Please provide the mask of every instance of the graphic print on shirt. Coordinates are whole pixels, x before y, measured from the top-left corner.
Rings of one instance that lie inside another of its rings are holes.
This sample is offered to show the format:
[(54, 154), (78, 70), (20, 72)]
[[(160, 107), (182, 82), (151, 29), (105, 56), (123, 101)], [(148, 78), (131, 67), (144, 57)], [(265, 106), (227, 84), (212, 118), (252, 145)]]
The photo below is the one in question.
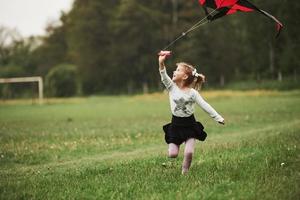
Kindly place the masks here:
[(185, 114), (189, 114), (187, 110), (187, 105), (191, 105), (193, 104), (193, 100), (190, 98), (186, 101), (182, 96), (181, 98), (177, 100), (176, 99), (172, 100), (175, 102), (176, 106), (174, 110), (174, 112), (178, 111), (179, 110), (183, 111)]

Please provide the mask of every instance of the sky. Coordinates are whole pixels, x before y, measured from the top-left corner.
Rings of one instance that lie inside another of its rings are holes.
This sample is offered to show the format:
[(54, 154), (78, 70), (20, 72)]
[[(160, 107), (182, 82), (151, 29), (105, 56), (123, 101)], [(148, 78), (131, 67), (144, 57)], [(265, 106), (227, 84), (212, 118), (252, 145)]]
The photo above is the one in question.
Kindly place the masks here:
[(24, 37), (28, 37), (34, 35), (45, 35), (45, 29), (48, 23), (58, 20), (60, 16), (61, 11), (69, 11), (71, 8), (74, 0), (0, 0), (0, 26), (4, 26), (11, 29), (15, 29)]

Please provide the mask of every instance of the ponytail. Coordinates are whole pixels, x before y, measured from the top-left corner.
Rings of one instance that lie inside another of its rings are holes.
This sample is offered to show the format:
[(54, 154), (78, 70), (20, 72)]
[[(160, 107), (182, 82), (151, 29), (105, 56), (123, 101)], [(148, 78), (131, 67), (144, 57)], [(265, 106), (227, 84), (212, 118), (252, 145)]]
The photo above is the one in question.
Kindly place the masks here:
[(185, 71), (188, 76), (188, 77), (185, 82), (185, 85), (188, 86), (193, 86), (191, 87), (197, 90), (200, 90), (202, 86), (202, 85), (205, 81), (205, 76), (202, 74), (198, 74), (196, 68), (189, 64), (182, 62), (176, 64), (178, 67), (179, 65), (185, 67)]
[(202, 74), (197, 74), (199, 75), (195, 76), (193, 86), (194, 89), (199, 91), (199, 89), (200, 91), (204, 82), (205, 84), (205, 76)]

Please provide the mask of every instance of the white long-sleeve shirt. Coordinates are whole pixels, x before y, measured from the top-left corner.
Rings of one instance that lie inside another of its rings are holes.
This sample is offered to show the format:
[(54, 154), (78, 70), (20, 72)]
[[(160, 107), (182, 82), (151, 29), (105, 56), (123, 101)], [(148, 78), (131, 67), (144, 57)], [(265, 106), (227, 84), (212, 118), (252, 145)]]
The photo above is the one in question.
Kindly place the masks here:
[(160, 72), (162, 82), (168, 91), (169, 93), (169, 97), (171, 109), (171, 111), (174, 116), (181, 117), (187, 117), (191, 116), (194, 112), (195, 108), (194, 107), (195, 103), (196, 103), (217, 122), (221, 122), (224, 120), (221, 115), (220, 115), (203, 99), (199, 93), (199, 92), (194, 89), (193, 88), (188, 91), (184, 91), (179, 88), (178, 87), (171, 79), (167, 74), (165, 67), (162, 71), (161, 69)]

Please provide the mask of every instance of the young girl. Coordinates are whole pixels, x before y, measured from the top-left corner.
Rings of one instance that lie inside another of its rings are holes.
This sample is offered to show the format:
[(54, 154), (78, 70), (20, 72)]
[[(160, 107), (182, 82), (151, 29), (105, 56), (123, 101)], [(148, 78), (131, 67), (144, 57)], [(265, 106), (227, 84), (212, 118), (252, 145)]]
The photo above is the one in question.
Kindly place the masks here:
[(182, 143), (185, 143), (184, 156), (182, 167), (182, 174), (186, 174), (190, 168), (194, 151), (195, 139), (204, 141), (207, 135), (202, 124), (194, 119), (194, 104), (196, 103), (217, 122), (224, 125), (225, 123), (224, 119), (202, 98), (196, 89), (200, 89), (201, 85), (205, 80), (205, 78), (202, 74), (198, 74), (196, 70), (193, 66), (182, 62), (177, 64), (177, 69), (173, 73), (172, 79), (167, 75), (164, 62), (169, 54), (163, 54), (159, 54), (159, 69), (162, 81), (169, 93), (169, 97), (172, 115), (172, 119), (171, 123), (164, 125), (163, 129), (165, 133), (165, 140), (168, 145), (168, 154), (170, 158), (176, 158), (179, 152), (179, 148)]

